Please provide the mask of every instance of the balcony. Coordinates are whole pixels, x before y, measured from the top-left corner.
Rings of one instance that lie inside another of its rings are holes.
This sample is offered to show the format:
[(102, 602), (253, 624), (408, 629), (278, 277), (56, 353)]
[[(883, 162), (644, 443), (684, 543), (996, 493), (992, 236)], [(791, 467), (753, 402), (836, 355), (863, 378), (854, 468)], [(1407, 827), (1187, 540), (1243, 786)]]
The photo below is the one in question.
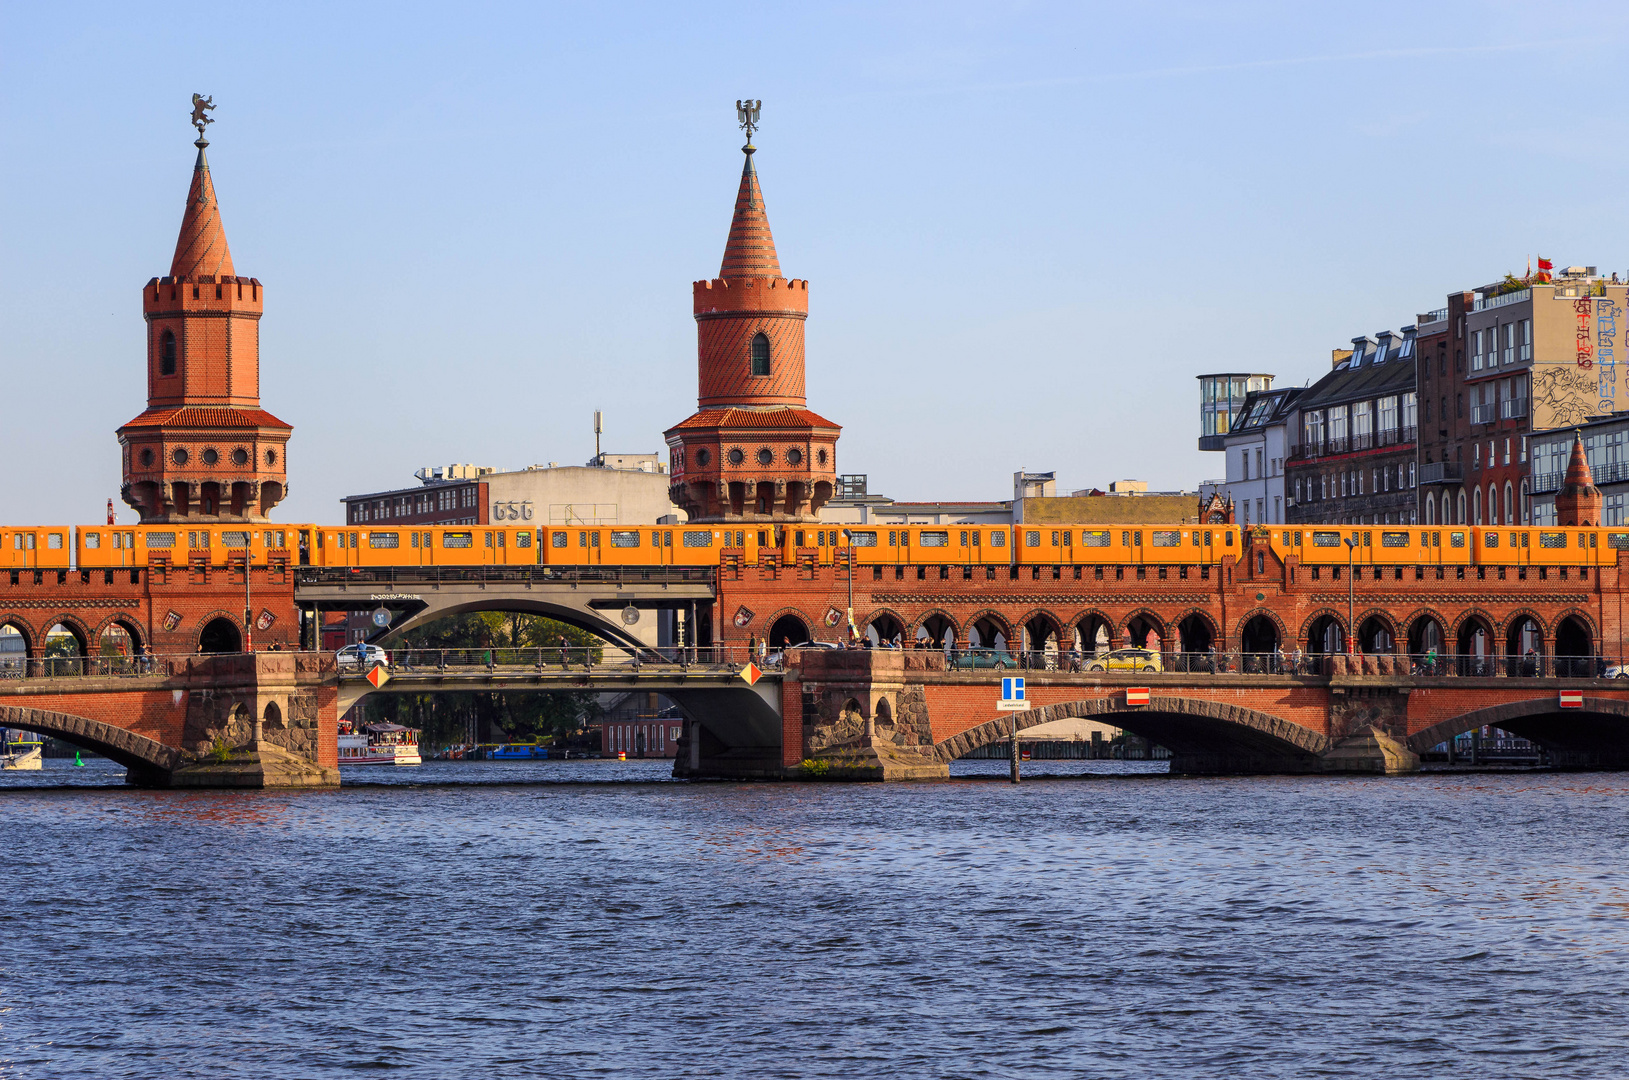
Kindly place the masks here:
[(1481, 311), (1523, 302), (1529, 300), (1531, 296), (1531, 289), (1523, 289), (1487, 298), (1477, 299), (1474, 303), (1473, 311)]
[[(1629, 479), (1629, 462), (1614, 462), (1600, 465), (1590, 464), (1592, 477), (1597, 485), (1619, 483)], [(1541, 474), (1534, 474), (1531, 481), (1531, 490), (1535, 495), (1559, 490), (1565, 479), (1565, 472), (1550, 472)]]
[(1471, 424), (1484, 424), (1493, 423), (1497, 418), (1497, 406), (1493, 403), (1474, 405), (1471, 410)]
[(1419, 481), (1420, 485), (1459, 482), (1463, 480), (1463, 467), (1461, 463), (1445, 462), (1429, 462), (1420, 466)]
[(1524, 397), (1504, 400), (1500, 404), (1500, 416), (1505, 419), (1515, 419), (1527, 417), (1528, 399)]
[(1417, 332), (1423, 335), (1428, 332), (1425, 327), (1430, 326), (1435, 330), (1435, 323), (1446, 323), (1448, 318), (1448, 308), (1441, 308), (1433, 311), (1417, 315)]

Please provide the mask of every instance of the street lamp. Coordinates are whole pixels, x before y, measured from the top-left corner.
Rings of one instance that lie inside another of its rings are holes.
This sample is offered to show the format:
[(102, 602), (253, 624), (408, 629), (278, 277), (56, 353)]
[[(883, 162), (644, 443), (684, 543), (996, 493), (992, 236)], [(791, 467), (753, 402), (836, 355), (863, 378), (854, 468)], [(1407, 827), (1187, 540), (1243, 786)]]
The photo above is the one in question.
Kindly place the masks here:
[(846, 528), (841, 531), (846, 542), (845, 547), (845, 558), (847, 566), (847, 590), (848, 594), (847, 613), (851, 645), (856, 643), (857, 635), (854, 623), (853, 610), (853, 587), (852, 536), (852, 531)]
[(1352, 624), (1354, 604), (1353, 597), (1353, 558), (1358, 541), (1356, 531), (1352, 536), (1345, 539), (1345, 543), (1348, 548), (1348, 615), (1346, 651), (1350, 655), (1354, 654), (1353, 639), (1355, 630)]

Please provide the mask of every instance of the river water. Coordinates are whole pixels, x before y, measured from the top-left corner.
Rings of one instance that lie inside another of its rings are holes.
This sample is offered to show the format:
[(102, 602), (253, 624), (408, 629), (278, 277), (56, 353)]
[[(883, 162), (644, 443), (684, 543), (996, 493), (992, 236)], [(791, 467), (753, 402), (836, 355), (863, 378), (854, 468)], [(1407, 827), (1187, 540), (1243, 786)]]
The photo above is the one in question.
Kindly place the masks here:
[(660, 762), (430, 764), (418, 769), (347, 770), (345, 790), (315, 793), (150, 792), (117, 786), (122, 771), (95, 759), (83, 770), (52, 760), (44, 773), (0, 775), (0, 1077), (334, 1077), (371, 1069), (402, 1077), (733, 1076), (768, 1077), (1610, 1077), (1629, 1073), (1628, 774), (1466, 774), (1401, 778), (1179, 779), (1142, 763), (1030, 762), (1022, 786), (1002, 782), (1003, 762), (961, 762), (951, 783), (886, 786), (670, 783)]

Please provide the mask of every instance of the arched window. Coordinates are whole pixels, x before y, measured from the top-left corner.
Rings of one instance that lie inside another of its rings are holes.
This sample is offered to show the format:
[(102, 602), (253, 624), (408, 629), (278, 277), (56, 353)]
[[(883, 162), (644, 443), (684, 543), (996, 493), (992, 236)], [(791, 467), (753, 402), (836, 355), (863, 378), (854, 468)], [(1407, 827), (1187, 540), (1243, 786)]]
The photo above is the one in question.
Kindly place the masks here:
[(172, 331), (166, 329), (163, 333), (160, 345), (160, 368), (159, 372), (161, 376), (173, 376), (176, 372), (176, 339)]
[(1504, 490), (1504, 523), (1507, 525), (1515, 524), (1515, 509), (1512, 498), (1513, 492), (1512, 485), (1507, 480)]
[(1455, 524), (1466, 524), (1465, 511), (1466, 497), (1463, 488), (1457, 492), (1456, 501), (1456, 505)]
[(1478, 526), (1483, 525), (1481, 489), (1479, 487), (1472, 490), (1472, 524)]
[(1425, 502), (1425, 507), (1426, 519), (1425, 524), (1430, 525), (1436, 524), (1435, 503), (1434, 499), (1428, 497)]
[(754, 336), (750, 344), (751, 364), (751, 372), (753, 376), (768, 376), (770, 372), (770, 344), (766, 334), (760, 332)]
[(1527, 479), (1522, 479), (1520, 487), (1521, 510), (1520, 508), (1521, 517), (1520, 524), (1527, 525), (1531, 524), (1530, 517), (1530, 500)]

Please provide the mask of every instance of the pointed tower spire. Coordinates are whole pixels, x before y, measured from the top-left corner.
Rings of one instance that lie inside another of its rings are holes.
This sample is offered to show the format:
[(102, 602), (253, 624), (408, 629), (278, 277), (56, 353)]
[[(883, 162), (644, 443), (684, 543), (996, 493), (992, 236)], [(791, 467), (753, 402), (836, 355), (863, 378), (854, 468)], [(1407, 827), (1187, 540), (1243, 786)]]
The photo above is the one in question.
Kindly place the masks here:
[(747, 135), (747, 144), (742, 148), (745, 159), (731, 226), (719, 275), (723, 279), (755, 278), (760, 277), (778, 278), (782, 276), (753, 159), (755, 149), (750, 139), (757, 126), (761, 102), (750, 100), (737, 102), (739, 123)]
[(184, 216), (172, 262), (170, 277), (176, 280), (195, 280), (201, 276), (219, 278), (236, 275), (222, 224), (217, 200), (205, 151), (208, 142), (201, 134), (195, 143), (198, 152)]
[(1599, 525), (1602, 497), (1590, 471), (1580, 433), (1575, 432), (1575, 438), (1568, 466), (1562, 485), (1555, 498), (1558, 525), (1565, 526), (1594, 526)]

